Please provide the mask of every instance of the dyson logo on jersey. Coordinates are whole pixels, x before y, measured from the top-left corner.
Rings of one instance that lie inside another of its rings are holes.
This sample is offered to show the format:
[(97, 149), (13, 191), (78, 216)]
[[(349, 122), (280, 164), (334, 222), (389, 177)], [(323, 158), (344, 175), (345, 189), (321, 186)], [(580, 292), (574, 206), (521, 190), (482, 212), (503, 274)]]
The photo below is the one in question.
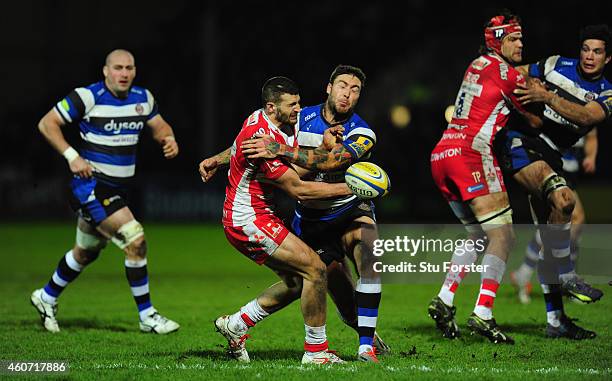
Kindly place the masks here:
[(104, 131), (111, 131), (115, 134), (119, 134), (122, 129), (129, 130), (140, 130), (144, 127), (144, 123), (142, 121), (136, 122), (115, 122), (112, 118), (112, 120), (104, 125)]

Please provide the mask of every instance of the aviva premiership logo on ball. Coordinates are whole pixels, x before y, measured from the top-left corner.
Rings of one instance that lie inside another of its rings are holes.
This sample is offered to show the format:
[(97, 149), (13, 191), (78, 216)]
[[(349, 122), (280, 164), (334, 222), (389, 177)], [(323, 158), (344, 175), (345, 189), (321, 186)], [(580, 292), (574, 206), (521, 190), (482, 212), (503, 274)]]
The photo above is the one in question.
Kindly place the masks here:
[(369, 162), (359, 162), (350, 166), (345, 173), (345, 182), (354, 194), (361, 199), (370, 199), (386, 195), (390, 190), (391, 186), (389, 177), (384, 170), (377, 165)]

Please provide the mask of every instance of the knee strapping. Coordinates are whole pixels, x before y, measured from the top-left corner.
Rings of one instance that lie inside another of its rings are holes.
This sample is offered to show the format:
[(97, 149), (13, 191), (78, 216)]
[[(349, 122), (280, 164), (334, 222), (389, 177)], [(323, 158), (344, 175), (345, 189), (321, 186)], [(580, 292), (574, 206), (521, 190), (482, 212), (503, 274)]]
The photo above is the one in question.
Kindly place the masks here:
[(76, 245), (80, 248), (87, 251), (92, 252), (98, 252), (104, 248), (107, 244), (107, 239), (96, 235), (84, 232), (77, 227), (76, 232)]
[(113, 243), (123, 250), (124, 249), (137, 239), (144, 235), (144, 230), (142, 225), (136, 220), (131, 220), (133, 221), (128, 222), (120, 227), (115, 234), (111, 239)]
[(486, 231), (497, 228), (501, 225), (512, 224), (512, 210), (510, 206), (506, 206), (489, 213), (482, 215), (476, 217), (480, 225), (484, 231)]

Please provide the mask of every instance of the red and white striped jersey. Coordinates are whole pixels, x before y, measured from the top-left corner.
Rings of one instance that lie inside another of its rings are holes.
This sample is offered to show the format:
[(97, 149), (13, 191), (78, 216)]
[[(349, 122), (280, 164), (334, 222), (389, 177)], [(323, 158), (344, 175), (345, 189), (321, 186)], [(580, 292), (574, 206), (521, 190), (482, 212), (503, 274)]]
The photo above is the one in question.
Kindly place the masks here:
[(520, 104), (513, 93), (519, 83), (525, 83), (524, 77), (514, 68), (494, 54), (486, 54), (475, 59), (466, 70), (461, 86), (456, 99), (453, 117), (439, 142), (437, 147), (461, 147), (470, 148), (481, 153), (490, 154), (492, 142), (495, 134), (507, 123), (511, 109), (524, 113), (524, 108)]
[(243, 141), (249, 139), (256, 134), (263, 134), (272, 136), (277, 142), (291, 146), (297, 146), (297, 129), (294, 128), (293, 136), (289, 136), (272, 123), (262, 109), (252, 113), (245, 121), (231, 148), (230, 168), (228, 172), (228, 184), (226, 188), (226, 195), (224, 205), (222, 222), (224, 226), (243, 226), (262, 215), (269, 215), (274, 213), (274, 207), (272, 190), (274, 186), (265, 181), (277, 179), (289, 169), (289, 164), (278, 158), (268, 160), (264, 159), (248, 160), (239, 148)]

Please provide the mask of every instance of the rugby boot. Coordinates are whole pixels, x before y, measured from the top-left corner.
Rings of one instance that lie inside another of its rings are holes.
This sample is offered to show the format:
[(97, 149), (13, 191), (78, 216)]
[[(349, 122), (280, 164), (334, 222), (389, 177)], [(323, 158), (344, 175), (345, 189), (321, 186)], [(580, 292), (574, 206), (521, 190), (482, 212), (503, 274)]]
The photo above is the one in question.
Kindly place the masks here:
[(250, 359), (245, 346), (245, 341), (251, 336), (244, 333), (242, 334), (236, 333), (229, 329), (229, 315), (223, 315), (216, 319), (214, 323), (217, 332), (224, 336), (228, 343), (227, 355), (241, 362), (249, 363)]
[(385, 343), (380, 337), (376, 331), (375, 330), (373, 341), (373, 346), (375, 355), (379, 356), (382, 355), (387, 355), (391, 353), (391, 349), (390, 346)]
[(53, 304), (45, 302), (42, 297), (43, 289), (36, 289), (31, 295), (31, 302), (32, 306), (36, 309), (40, 316), (42, 324), (45, 329), (50, 332), (56, 333), (60, 331), (56, 318), (57, 311), (58, 307), (57, 304)]
[(504, 343), (507, 344), (514, 344), (514, 340), (508, 335), (501, 331), (494, 318), (486, 320), (481, 318), (474, 313), (468, 318), (467, 324), (471, 331), (487, 338), (493, 343), (498, 344)]
[(453, 339), (459, 336), (459, 328), (455, 321), (456, 307), (454, 306), (448, 306), (436, 295), (431, 301), (428, 307), (428, 312), (430, 316), (435, 322), (437, 327), (442, 333), (445, 338)]
[(578, 340), (591, 339), (596, 337), (596, 333), (585, 329), (580, 327), (573, 323), (574, 320), (563, 314), (560, 320), (561, 324), (557, 327), (547, 324), (546, 335), (551, 338), (558, 338), (563, 337), (568, 338), (574, 340)]
[(339, 364), (346, 363), (336, 355), (335, 351), (325, 350), (326, 351), (314, 352), (305, 352), (302, 358), (302, 364), (313, 364), (317, 365), (334, 364)]
[(593, 287), (580, 278), (576, 277), (572, 279), (561, 283), (562, 293), (572, 298), (580, 301), (584, 303), (592, 303), (598, 301), (603, 296), (603, 292), (599, 289)]
[(171, 333), (176, 331), (180, 328), (179, 324), (161, 315), (154, 309), (153, 312), (144, 319), (140, 321), (139, 325), (141, 331), (146, 333), (165, 334)]

